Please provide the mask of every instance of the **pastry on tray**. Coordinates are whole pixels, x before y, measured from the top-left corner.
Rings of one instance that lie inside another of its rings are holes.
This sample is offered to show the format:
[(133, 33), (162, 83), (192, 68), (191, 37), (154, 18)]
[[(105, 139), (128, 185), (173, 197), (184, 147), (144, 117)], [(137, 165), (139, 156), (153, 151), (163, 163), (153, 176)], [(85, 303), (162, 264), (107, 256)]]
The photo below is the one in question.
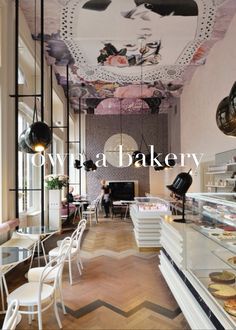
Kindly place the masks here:
[(215, 296), (217, 298), (221, 299), (225, 299), (236, 298), (236, 289), (233, 287), (229, 285), (224, 284), (212, 283), (208, 286), (209, 291), (213, 294), (211, 295)]
[(222, 226), (220, 227), (225, 231), (236, 231), (236, 227), (227, 225)]
[(236, 214), (225, 214), (224, 217), (225, 219), (235, 221), (236, 219)]
[(231, 264), (236, 265), (236, 256), (234, 256), (230, 258), (229, 257), (228, 262)]
[(235, 283), (235, 275), (231, 272), (225, 271), (221, 271), (223, 272), (213, 272), (209, 274), (210, 279), (214, 282), (227, 284), (231, 284)]
[(228, 207), (223, 205), (217, 205), (217, 210), (220, 212), (228, 212)]
[(208, 231), (210, 232), (212, 231), (218, 233), (223, 233), (224, 231), (223, 229), (215, 227), (215, 226), (206, 225), (202, 225), (200, 226), (202, 230)]
[(224, 232), (224, 229), (218, 228), (214, 227), (216, 226), (205, 225), (201, 225), (200, 227), (201, 229), (210, 233), (219, 233), (219, 234)]
[(212, 213), (216, 213), (217, 210), (214, 208), (207, 205), (206, 205), (202, 207), (204, 208), (203, 209), (207, 212)]
[(236, 317), (236, 299), (229, 299), (225, 301), (224, 305), (224, 309), (230, 314)]
[(236, 240), (236, 236), (234, 232), (229, 232), (225, 231), (225, 232), (219, 235), (218, 238), (221, 240)]

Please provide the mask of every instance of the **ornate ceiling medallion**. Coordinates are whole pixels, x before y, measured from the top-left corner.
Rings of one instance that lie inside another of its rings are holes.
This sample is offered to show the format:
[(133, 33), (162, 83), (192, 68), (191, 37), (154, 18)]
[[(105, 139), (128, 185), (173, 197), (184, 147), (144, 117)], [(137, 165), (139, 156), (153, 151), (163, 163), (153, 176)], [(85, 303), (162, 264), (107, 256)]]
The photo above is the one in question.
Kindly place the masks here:
[[(210, 39), (212, 33), (219, 1), (209, 0), (189, 0), (163, 1), (126, 0), (98, 0), (70, 0), (62, 10), (61, 21), (61, 36), (69, 49), (78, 67), (78, 75), (89, 82), (99, 80), (124, 84), (140, 84), (140, 68), (142, 63), (144, 68), (143, 81), (150, 83), (160, 80), (165, 82), (182, 79), (185, 69), (190, 65), (202, 64), (202, 62), (193, 62), (194, 56), (199, 50), (205, 41)], [(200, 58), (205, 57), (202, 53)]]

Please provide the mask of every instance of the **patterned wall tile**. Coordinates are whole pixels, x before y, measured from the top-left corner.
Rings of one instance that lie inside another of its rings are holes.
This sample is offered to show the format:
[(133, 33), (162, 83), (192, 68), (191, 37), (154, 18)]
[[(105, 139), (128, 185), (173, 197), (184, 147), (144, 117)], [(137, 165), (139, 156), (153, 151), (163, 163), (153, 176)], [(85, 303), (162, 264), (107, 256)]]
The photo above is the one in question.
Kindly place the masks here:
[[(107, 139), (114, 134), (117, 134), (121, 132), (121, 125), (122, 127), (122, 132), (128, 134), (134, 138), (138, 145), (140, 144), (142, 128), (143, 125), (143, 134), (148, 145), (154, 145), (155, 151), (166, 154), (168, 150), (168, 120), (166, 114), (154, 114), (152, 115), (127, 115), (122, 117), (114, 115), (103, 115), (99, 116), (89, 115), (86, 116), (86, 151), (87, 159), (92, 158), (95, 162), (97, 153), (104, 152), (104, 145)], [(120, 168), (114, 167), (108, 163), (108, 167), (99, 167), (96, 172), (87, 172), (87, 189), (89, 197), (92, 199), (96, 198), (100, 192), (100, 181), (103, 179), (111, 181), (114, 180), (138, 180), (139, 184), (139, 195), (144, 196), (145, 192), (150, 192), (149, 169), (147, 168), (136, 168), (132, 167)], [(142, 153), (148, 153), (143, 146)]]

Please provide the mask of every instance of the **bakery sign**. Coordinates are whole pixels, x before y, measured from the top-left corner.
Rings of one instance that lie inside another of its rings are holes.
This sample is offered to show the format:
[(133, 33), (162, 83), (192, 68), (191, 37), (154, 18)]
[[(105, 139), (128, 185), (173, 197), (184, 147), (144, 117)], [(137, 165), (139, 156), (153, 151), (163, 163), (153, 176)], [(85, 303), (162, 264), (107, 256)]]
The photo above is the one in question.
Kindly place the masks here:
[[(172, 167), (177, 166), (181, 167), (190, 166), (194, 167), (196, 169), (198, 168), (204, 156), (204, 153), (177, 153), (179, 154), (172, 153), (164, 154), (160, 152), (156, 152), (153, 145), (149, 145), (149, 153), (145, 154), (141, 152), (131, 152), (124, 149), (123, 145), (119, 145), (117, 150), (113, 153), (113, 157), (116, 161), (116, 164), (112, 163), (105, 153), (101, 152), (96, 155), (94, 161), (95, 164), (98, 168), (103, 167), (109, 167), (109, 164), (113, 166), (121, 168), (128, 167), (132, 166), (135, 162), (139, 162), (142, 167)], [(69, 157), (69, 161), (73, 164), (75, 160), (80, 160), (81, 164), (86, 161), (86, 157), (84, 153), (72, 154), (74, 153), (64, 154), (59, 154), (61, 153), (53, 154), (49, 153), (45, 154), (37, 153), (32, 156), (31, 161), (34, 167), (41, 167), (49, 163), (53, 168), (58, 162), (62, 167)]]

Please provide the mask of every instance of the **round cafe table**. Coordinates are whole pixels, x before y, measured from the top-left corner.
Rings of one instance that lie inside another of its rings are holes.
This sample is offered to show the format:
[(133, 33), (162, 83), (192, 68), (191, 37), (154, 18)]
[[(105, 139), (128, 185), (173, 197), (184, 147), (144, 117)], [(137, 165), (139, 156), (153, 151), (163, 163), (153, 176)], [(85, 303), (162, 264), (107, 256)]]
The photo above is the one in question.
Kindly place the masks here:
[(26, 260), (31, 257), (32, 253), (32, 251), (24, 248), (14, 247), (1, 247), (0, 245), (0, 287), (1, 293), (2, 305), (3, 311), (2, 309), (1, 313), (5, 313), (4, 306), (4, 288), (7, 296), (8, 294), (8, 289), (5, 277), (5, 273), (14, 267), (18, 264)]
[(82, 217), (82, 213), (85, 209), (85, 206), (88, 205), (89, 205), (89, 201), (85, 200), (78, 200), (71, 203), (76, 206), (79, 210), (79, 214), (81, 218)]
[(29, 269), (31, 268), (35, 251), (37, 245), (38, 262), (38, 266), (40, 266), (40, 246), (41, 246), (43, 253), (45, 264), (47, 264), (47, 260), (44, 246), (44, 242), (53, 235), (58, 232), (59, 232), (59, 229), (52, 229), (48, 226), (31, 226), (27, 227), (23, 227), (18, 229), (17, 232), (20, 234), (27, 236), (36, 242), (34, 246), (30, 265)]

